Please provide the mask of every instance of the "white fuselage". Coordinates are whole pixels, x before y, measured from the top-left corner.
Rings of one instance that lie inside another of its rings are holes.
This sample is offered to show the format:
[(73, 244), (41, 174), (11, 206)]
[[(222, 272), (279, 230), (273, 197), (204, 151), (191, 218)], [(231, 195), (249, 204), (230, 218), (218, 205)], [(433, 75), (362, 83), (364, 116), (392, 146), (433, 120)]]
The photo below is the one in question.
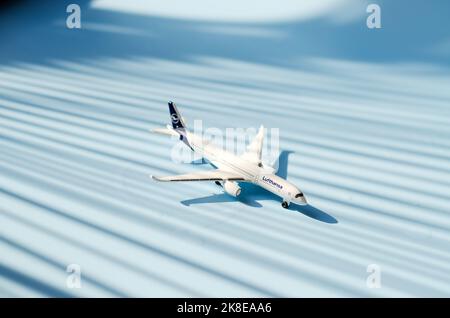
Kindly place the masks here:
[(292, 202), (303, 205), (307, 203), (303, 195), (298, 198), (294, 197), (302, 192), (291, 183), (284, 179), (274, 174), (274, 169), (260, 166), (256, 163), (250, 162), (236, 155), (226, 151), (204, 140), (200, 137), (186, 130), (186, 136), (193, 150), (221, 170), (233, 172), (242, 176), (249, 182), (256, 184), (282, 198), (286, 202)]

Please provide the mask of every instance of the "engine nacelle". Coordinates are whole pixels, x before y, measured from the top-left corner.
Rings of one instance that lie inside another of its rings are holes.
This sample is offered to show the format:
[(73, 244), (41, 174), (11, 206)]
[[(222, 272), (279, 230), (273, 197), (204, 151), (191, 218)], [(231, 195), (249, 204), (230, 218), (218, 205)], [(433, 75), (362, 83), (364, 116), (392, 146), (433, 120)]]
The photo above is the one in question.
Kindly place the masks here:
[(223, 185), (223, 188), (226, 193), (234, 197), (235, 197), (239, 196), (241, 192), (241, 188), (234, 182), (230, 181), (225, 181)]

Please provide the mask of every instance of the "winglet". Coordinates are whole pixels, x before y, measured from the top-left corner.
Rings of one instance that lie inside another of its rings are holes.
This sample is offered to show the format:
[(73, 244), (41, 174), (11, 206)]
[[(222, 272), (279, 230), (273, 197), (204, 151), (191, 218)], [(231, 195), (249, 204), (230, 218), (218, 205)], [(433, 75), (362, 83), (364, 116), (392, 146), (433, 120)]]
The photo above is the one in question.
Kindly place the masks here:
[(247, 146), (246, 152), (241, 156), (242, 158), (251, 162), (258, 164), (258, 166), (262, 167), (262, 151), (264, 138), (264, 134), (265, 130), (263, 125), (261, 125), (258, 131), (258, 132), (251, 143)]
[(265, 133), (264, 132), (264, 126), (262, 123), (259, 128), (259, 129), (258, 133), (261, 134)]
[(153, 175), (149, 175), (150, 178), (156, 181), (161, 181), (159, 178)]

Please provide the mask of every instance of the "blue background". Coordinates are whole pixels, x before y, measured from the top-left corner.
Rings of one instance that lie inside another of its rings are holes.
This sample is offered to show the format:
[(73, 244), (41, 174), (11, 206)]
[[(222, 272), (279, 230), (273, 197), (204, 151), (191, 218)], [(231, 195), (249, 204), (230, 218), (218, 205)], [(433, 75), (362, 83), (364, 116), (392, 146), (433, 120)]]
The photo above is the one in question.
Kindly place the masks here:
[[(337, 23), (340, 13), (273, 21), (228, 21), (141, 14), (95, 7), (88, 1), (78, 1), (82, 10), (82, 29), (70, 30), (65, 27), (67, 1), (21, 1), (0, 6), (0, 296), (235, 296), (335, 297), (340, 296), (450, 296), (450, 72), (450, 3), (446, 1), (376, 1), (382, 7), (382, 30), (369, 30), (366, 26), (366, 1), (351, 2), (352, 8), (361, 14)], [(163, 175), (205, 170), (208, 166), (174, 163), (170, 156), (174, 140), (149, 133), (149, 129), (170, 123), (166, 101), (175, 100), (188, 124), (201, 118), (205, 127), (256, 127), (279, 128), (281, 146), (288, 179), (303, 190), (312, 206), (282, 209), (278, 198), (247, 185), (239, 201), (221, 193), (221, 189), (211, 183), (154, 183), (147, 175)], [(66, 286), (68, 264), (80, 264), (82, 271), (82, 289), (71, 289)], [(381, 288), (373, 289), (366, 285), (370, 263), (381, 267)]]

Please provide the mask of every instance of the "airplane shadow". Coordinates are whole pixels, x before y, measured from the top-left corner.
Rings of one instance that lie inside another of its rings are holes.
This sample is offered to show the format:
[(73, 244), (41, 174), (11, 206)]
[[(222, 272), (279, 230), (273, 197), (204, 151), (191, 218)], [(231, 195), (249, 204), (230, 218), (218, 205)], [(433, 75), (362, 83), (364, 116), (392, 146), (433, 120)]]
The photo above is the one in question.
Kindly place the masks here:
[(337, 224), (338, 220), (329, 214), (320, 209), (313, 206), (309, 204), (304, 206), (299, 205), (292, 203), (288, 209), (290, 211), (295, 211), (303, 214), (304, 215), (316, 220), (326, 223), (331, 224)]
[(221, 193), (219, 194), (213, 194), (208, 196), (180, 201), (182, 204), (188, 206), (196, 204), (213, 203), (235, 202), (237, 201), (242, 203), (248, 206), (261, 208), (262, 206), (258, 201), (247, 198), (245, 195), (242, 195), (237, 198), (231, 196), (225, 193)]
[(191, 165), (195, 165), (193, 166), (200, 165), (205, 165), (209, 163), (204, 159), (203, 158), (195, 160), (194, 160), (188, 163)]
[[(215, 194), (203, 197), (180, 201), (183, 205), (188, 206), (198, 204), (216, 203), (235, 202), (240, 202), (247, 206), (261, 208), (263, 205), (257, 201), (266, 200), (272, 200), (279, 201), (279, 197), (268, 191), (252, 183), (238, 183), (242, 190), (241, 195), (237, 198), (231, 196), (225, 193)], [(338, 223), (337, 219), (320, 209), (308, 204), (308, 205), (303, 206), (292, 203), (286, 211), (295, 211), (311, 218), (325, 223), (334, 224)], [(287, 177), (288, 156), (294, 152), (290, 151), (282, 151), (278, 159), (278, 170), (277, 175), (283, 178)]]

